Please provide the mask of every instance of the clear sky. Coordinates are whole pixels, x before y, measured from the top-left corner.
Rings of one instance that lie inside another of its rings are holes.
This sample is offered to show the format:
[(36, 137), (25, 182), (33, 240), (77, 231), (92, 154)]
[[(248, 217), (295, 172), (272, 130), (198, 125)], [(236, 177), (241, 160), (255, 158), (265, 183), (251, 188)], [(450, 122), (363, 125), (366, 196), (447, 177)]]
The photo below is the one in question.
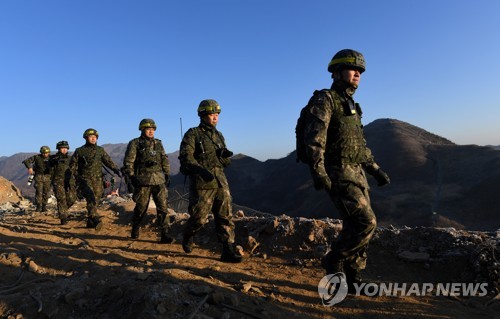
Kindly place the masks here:
[(365, 55), (367, 68), (355, 97), (363, 108), (365, 125), (379, 118), (393, 118), (408, 122), (459, 144), (500, 145), (500, 0), (360, 0), (356, 1), (312, 0), (225, 0), (172, 1), (162, 0), (0, 0), (0, 156), (9, 156), (19, 152), (37, 152), (42, 144), (54, 148), (58, 140), (68, 140), (72, 150), (83, 144), (82, 133), (86, 128), (96, 128), (100, 134), (99, 143), (125, 143), (139, 135), (138, 124), (142, 118), (153, 118), (159, 126), (155, 136), (163, 140), (168, 152), (177, 151), (181, 138), (180, 118), (184, 131), (200, 122), (195, 110), (202, 99), (213, 98), (221, 104), (222, 111), (218, 128), (224, 133), (229, 148), (236, 153), (243, 153), (261, 160), (284, 157), (295, 148), (294, 128), (300, 111), (314, 91), (332, 85), (327, 66), (335, 52), (345, 48), (356, 49)]

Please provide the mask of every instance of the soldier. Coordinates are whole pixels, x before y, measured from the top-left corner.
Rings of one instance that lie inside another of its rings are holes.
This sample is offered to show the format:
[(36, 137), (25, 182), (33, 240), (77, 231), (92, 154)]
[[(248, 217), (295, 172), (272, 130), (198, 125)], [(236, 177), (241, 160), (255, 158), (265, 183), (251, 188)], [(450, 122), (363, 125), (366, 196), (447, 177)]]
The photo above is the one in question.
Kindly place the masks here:
[[(58, 152), (50, 157), (49, 161), (52, 168), (52, 182), (53, 188), (57, 201), (57, 207), (61, 224), (62, 225), (67, 224), (68, 214), (68, 209), (73, 205), (76, 200), (76, 188), (74, 178), (72, 178), (69, 169), (70, 157), (68, 153), (69, 145), (67, 141), (60, 141), (55, 145)], [(69, 187), (65, 188), (65, 180), (69, 178)]]
[(22, 162), (28, 170), (28, 174), (30, 175), (34, 174), (34, 178), (35, 184), (34, 186), (36, 191), (35, 196), (36, 212), (47, 212), (47, 204), (50, 192), (51, 174), (49, 162), (50, 148), (47, 146), (42, 146), (40, 149), (40, 154), (37, 154), (28, 158)]
[(163, 146), (161, 140), (154, 138), (155, 132), (157, 127), (153, 119), (142, 119), (139, 125), (141, 136), (130, 141), (128, 144), (123, 163), (123, 171), (131, 182), (134, 188), (133, 199), (136, 203), (132, 220), (132, 226), (131, 237), (135, 239), (139, 237), (140, 224), (146, 213), (152, 196), (156, 206), (157, 212), (157, 221), (160, 231), (160, 243), (173, 243), (174, 239), (168, 235), (170, 224), (168, 214), (167, 199), (168, 193), (167, 188), (169, 181), (170, 166), (169, 161)]
[[(83, 138), (87, 141), (84, 145), (76, 149), (71, 158), (69, 168), (72, 176), (76, 176), (77, 187), (87, 202), (87, 228), (95, 228), (96, 232), (101, 229), (103, 225), (97, 210), (97, 206), (104, 192), (103, 185), (103, 179), (102, 166), (104, 165), (113, 171), (116, 175), (121, 176), (120, 170), (116, 166), (110, 157), (104, 149), (96, 144), (99, 135), (95, 129), (89, 128), (83, 132)], [(65, 187), (69, 188), (70, 186), (68, 177), (65, 182)]]
[(208, 216), (211, 211), (214, 215), (217, 235), (222, 245), (221, 260), (225, 262), (242, 262), (242, 256), (236, 253), (234, 247), (235, 236), (234, 231), (235, 226), (232, 220), (231, 196), (227, 180), (223, 169), (230, 164), (230, 157), (234, 154), (226, 148), (224, 137), (216, 128), (221, 108), (215, 100), (202, 100), (198, 108), (198, 115), (200, 119), (200, 125), (190, 129), (186, 132), (181, 143), (179, 157), (183, 174), (189, 175), (190, 184), (189, 189), (189, 211), (190, 217), (184, 229), (182, 247), (187, 254), (193, 251), (193, 237), (208, 221)]
[(337, 242), (332, 242), (330, 251), (322, 258), (322, 265), (328, 274), (345, 272), (350, 293), (355, 292), (353, 284), (361, 281), (359, 274), (365, 267), (367, 258), (366, 249), (376, 227), (376, 218), (370, 204), (369, 187), (365, 172), (375, 177), (379, 186), (389, 184), (390, 180), (387, 174), (380, 169), (366, 144), (361, 119), (362, 112), (359, 104), (354, 102), (353, 96), (359, 84), (361, 75), (365, 70), (365, 61), (362, 54), (354, 50), (344, 49), (335, 54), (328, 66), (328, 71), (332, 73), (333, 83), (330, 90), (316, 91), (308, 104), (312, 106), (306, 114), (305, 141), (307, 157), (316, 190), (325, 189), (338, 210), (343, 221), (343, 227)]

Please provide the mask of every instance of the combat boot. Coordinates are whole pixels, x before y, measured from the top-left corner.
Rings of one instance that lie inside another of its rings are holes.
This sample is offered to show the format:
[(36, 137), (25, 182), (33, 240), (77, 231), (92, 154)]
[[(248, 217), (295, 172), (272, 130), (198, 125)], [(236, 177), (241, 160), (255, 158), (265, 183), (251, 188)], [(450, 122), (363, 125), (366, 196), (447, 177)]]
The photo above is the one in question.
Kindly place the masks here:
[(133, 224), (132, 227), (131, 234), (131, 238), (134, 239), (138, 239), (139, 237), (140, 226), (137, 224)]
[[(348, 287), (348, 293), (353, 294), (357, 293), (356, 292), (355, 283), (357, 287), (360, 287), (362, 280), (360, 273), (361, 272), (349, 266), (345, 266), (345, 271), (346, 279)], [(363, 292), (360, 293), (363, 294)]]
[(68, 219), (66, 215), (61, 215), (60, 218), (60, 224), (62, 225), (66, 225), (68, 223)]
[(191, 236), (184, 234), (182, 244), (183, 249), (185, 252), (186, 253), (191, 253), (193, 249), (194, 244), (193, 240), (193, 236)]
[(221, 261), (224, 262), (237, 263), (241, 262), (243, 258), (240, 254), (235, 252), (233, 244), (228, 243), (224, 243), (223, 245), (221, 257)]
[(322, 257), (321, 262), (322, 267), (326, 270), (326, 274), (333, 274), (340, 273), (338, 272), (344, 273), (343, 260), (339, 258), (338, 258), (334, 255), (333, 251), (331, 251)]
[(172, 236), (168, 235), (168, 230), (166, 229), (162, 229), (161, 232), (160, 239), (160, 243), (166, 244), (170, 244), (174, 243), (175, 239)]
[(47, 212), (47, 208), (45, 204), (43, 204), (41, 208), (41, 212)]
[(36, 207), (35, 211), (37, 212), (41, 212), (42, 210), (42, 206), (40, 205), (36, 205)]
[(103, 224), (99, 217), (89, 217), (87, 221), (87, 228), (93, 228), (97, 231), (99, 231), (102, 229), (103, 225)]

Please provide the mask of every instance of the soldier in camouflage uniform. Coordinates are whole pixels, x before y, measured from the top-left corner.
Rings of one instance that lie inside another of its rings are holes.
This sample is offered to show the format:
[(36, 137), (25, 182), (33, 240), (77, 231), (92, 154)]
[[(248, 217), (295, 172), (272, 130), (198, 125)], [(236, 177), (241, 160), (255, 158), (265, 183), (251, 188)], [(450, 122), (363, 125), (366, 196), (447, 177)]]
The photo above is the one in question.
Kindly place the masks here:
[(367, 256), (366, 252), (368, 244), (376, 228), (376, 218), (370, 204), (369, 187), (365, 172), (375, 177), (380, 187), (390, 182), (388, 175), (380, 169), (366, 144), (361, 121), (362, 112), (359, 104), (354, 102), (353, 95), (358, 87), (361, 75), (365, 70), (365, 61), (362, 54), (354, 50), (344, 49), (335, 54), (328, 66), (334, 80), (330, 90), (316, 91), (310, 101), (311, 107), (308, 112), (305, 133), (306, 151), (315, 188), (326, 190), (338, 210), (343, 221), (343, 228), (338, 240), (331, 245), (331, 250), (322, 260), (322, 264), (328, 273), (345, 272), (350, 293), (354, 291), (354, 283), (360, 283), (359, 272), (365, 268)]
[[(53, 188), (57, 201), (57, 207), (61, 224), (62, 225), (67, 224), (68, 214), (68, 209), (73, 205), (76, 200), (76, 188), (74, 178), (71, 178), (69, 169), (70, 157), (68, 153), (69, 145), (67, 141), (60, 141), (55, 145), (58, 151), (55, 155), (51, 155), (49, 160), (52, 171), (52, 182)], [(69, 187), (65, 188), (65, 182), (68, 177), (69, 181)]]
[(189, 129), (185, 134), (181, 143), (179, 157), (181, 164), (182, 173), (189, 176), (189, 211), (190, 217), (184, 229), (182, 247), (187, 254), (193, 250), (193, 237), (208, 221), (208, 216), (211, 211), (214, 215), (217, 235), (222, 245), (221, 260), (225, 262), (238, 262), (242, 261), (242, 256), (236, 253), (234, 247), (235, 236), (234, 231), (235, 226), (232, 220), (232, 209), (231, 196), (227, 180), (223, 169), (230, 164), (230, 157), (234, 154), (226, 148), (224, 137), (216, 128), (221, 108), (215, 100), (202, 100), (198, 108), (198, 114), (201, 122), (199, 126)]
[(153, 138), (157, 127), (153, 119), (142, 119), (139, 125), (141, 136), (130, 141), (125, 154), (123, 165), (123, 171), (132, 183), (134, 189), (133, 198), (136, 203), (132, 220), (132, 226), (131, 237), (135, 239), (139, 237), (140, 224), (147, 212), (151, 196), (155, 203), (157, 211), (157, 220), (160, 230), (160, 243), (171, 243), (174, 241), (172, 237), (168, 235), (170, 224), (168, 214), (167, 199), (168, 193), (167, 188), (169, 180), (170, 166), (169, 161), (163, 146), (161, 140)]
[(37, 154), (28, 158), (22, 162), (28, 170), (28, 174), (30, 175), (34, 174), (34, 179), (35, 183), (34, 186), (36, 191), (35, 196), (36, 212), (46, 212), (48, 199), (50, 195), (51, 173), (49, 162), (50, 148), (47, 146), (42, 146), (40, 149), (40, 154)]
[[(101, 229), (103, 225), (97, 210), (97, 205), (102, 197), (104, 192), (103, 183), (103, 177), (102, 166), (104, 165), (113, 171), (116, 175), (121, 176), (121, 172), (104, 149), (96, 144), (99, 135), (96, 130), (90, 128), (84, 131), (83, 138), (87, 141), (84, 145), (76, 149), (71, 158), (69, 168), (72, 176), (75, 176), (78, 188), (81, 193), (86, 200), (87, 204), (87, 228), (95, 228), (96, 232)], [(70, 180), (66, 178), (65, 185), (66, 188), (70, 187)]]

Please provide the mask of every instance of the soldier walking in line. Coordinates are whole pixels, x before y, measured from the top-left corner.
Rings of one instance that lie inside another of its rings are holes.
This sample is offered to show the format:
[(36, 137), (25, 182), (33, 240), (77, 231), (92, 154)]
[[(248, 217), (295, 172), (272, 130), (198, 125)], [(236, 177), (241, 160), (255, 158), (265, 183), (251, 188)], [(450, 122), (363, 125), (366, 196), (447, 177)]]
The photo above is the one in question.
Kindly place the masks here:
[(190, 253), (193, 248), (193, 237), (208, 221), (208, 216), (211, 211), (214, 215), (217, 235), (222, 245), (221, 261), (226, 262), (242, 262), (242, 256), (235, 252), (234, 244), (235, 238), (234, 230), (235, 226), (232, 220), (232, 209), (231, 196), (227, 180), (223, 169), (230, 164), (230, 157), (234, 154), (226, 148), (224, 137), (216, 128), (221, 110), (220, 105), (214, 100), (202, 100), (198, 108), (198, 115), (200, 119), (200, 126), (189, 129), (185, 134), (181, 143), (179, 156), (182, 173), (189, 176), (189, 211), (190, 217), (185, 226), (182, 245), (185, 252)]
[[(72, 178), (69, 168), (69, 164), (71, 158), (68, 153), (69, 145), (67, 141), (60, 141), (55, 145), (58, 151), (55, 155), (51, 155), (49, 161), (52, 171), (52, 185), (57, 201), (57, 207), (61, 225), (67, 224), (68, 216), (68, 209), (73, 205), (76, 200), (76, 187), (74, 178)], [(65, 187), (65, 182), (68, 178), (69, 183), (69, 187)]]
[(29, 175), (34, 175), (34, 179), (35, 183), (34, 186), (36, 191), (35, 194), (35, 203), (37, 212), (47, 212), (47, 204), (50, 194), (51, 174), (49, 162), (50, 148), (47, 146), (42, 146), (40, 149), (40, 153), (32, 156), (28, 158), (22, 162), (28, 170)]
[[(95, 129), (89, 128), (83, 132), (83, 138), (87, 141), (84, 145), (76, 149), (71, 158), (69, 168), (72, 176), (76, 177), (77, 186), (87, 203), (87, 228), (95, 228), (96, 232), (102, 228), (103, 224), (97, 210), (97, 205), (102, 197), (104, 192), (103, 183), (103, 176), (102, 167), (105, 166), (112, 170), (116, 175), (121, 176), (121, 172), (104, 149), (97, 145), (98, 133)], [(70, 188), (70, 180), (67, 178), (65, 182), (65, 187)]]
[(132, 224), (131, 237), (135, 239), (139, 237), (140, 224), (147, 212), (151, 196), (156, 206), (157, 214), (157, 223), (159, 226), (161, 243), (173, 243), (173, 237), (169, 236), (170, 224), (168, 213), (167, 199), (168, 195), (167, 187), (169, 182), (170, 164), (161, 140), (154, 138), (155, 132), (157, 127), (155, 121), (151, 119), (142, 119), (139, 125), (141, 136), (130, 141), (128, 144), (123, 163), (123, 171), (127, 178), (133, 184), (133, 199), (136, 203), (132, 219)]
[(359, 104), (354, 102), (353, 96), (360, 83), (361, 75), (365, 70), (365, 61), (362, 53), (349, 49), (344, 49), (335, 54), (328, 66), (328, 71), (332, 73), (333, 83), (331, 88), (315, 92), (308, 104), (304, 134), (305, 151), (316, 190), (325, 189), (340, 213), (344, 224), (338, 241), (332, 242), (331, 251), (322, 259), (322, 264), (328, 274), (345, 272), (350, 293), (355, 292), (353, 284), (362, 281), (359, 275), (366, 265), (368, 244), (372, 237), (376, 227), (376, 217), (371, 207), (369, 193), (369, 187), (365, 172), (375, 177), (379, 186), (389, 184), (390, 180), (387, 174), (380, 169), (366, 144), (361, 119), (362, 112)]

